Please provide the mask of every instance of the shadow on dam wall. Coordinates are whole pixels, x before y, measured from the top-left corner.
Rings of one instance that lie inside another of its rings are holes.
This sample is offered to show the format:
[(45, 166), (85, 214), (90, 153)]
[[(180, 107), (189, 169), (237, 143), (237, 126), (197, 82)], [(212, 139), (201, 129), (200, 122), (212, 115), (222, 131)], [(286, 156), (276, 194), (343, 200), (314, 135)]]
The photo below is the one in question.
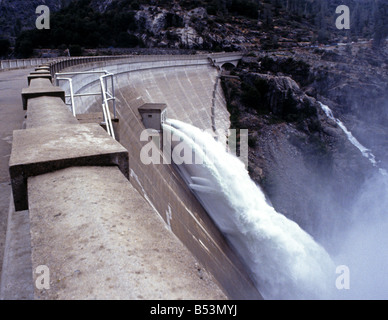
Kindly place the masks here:
[[(180, 63), (179, 59), (164, 65), (157, 62), (137, 62), (137, 68), (127, 62), (118, 63), (112, 62), (84, 66), (81, 70), (106, 70), (115, 74), (115, 91), (120, 143), (129, 151), (130, 182), (160, 215), (171, 230), (215, 278), (228, 297), (234, 299), (262, 299), (237, 254), (232, 251), (225, 239), (198, 201), (173, 167), (168, 164), (143, 164), (140, 158), (140, 151), (147, 142), (140, 141), (140, 135), (144, 128), (138, 108), (145, 103), (167, 103), (167, 117), (180, 120), (194, 125), (202, 129), (212, 128), (211, 111), (214, 85), (218, 75), (217, 69), (211, 66), (207, 57), (190, 62)], [(221, 86), (218, 86), (215, 98), (215, 124), (217, 129), (228, 130), (230, 123)], [(98, 91), (99, 83), (89, 75), (79, 75), (79, 81), (74, 76), (75, 93), (80, 92)], [(77, 109), (77, 113), (84, 113), (101, 111), (101, 101), (99, 97), (83, 97), (75, 104), (84, 108)]]

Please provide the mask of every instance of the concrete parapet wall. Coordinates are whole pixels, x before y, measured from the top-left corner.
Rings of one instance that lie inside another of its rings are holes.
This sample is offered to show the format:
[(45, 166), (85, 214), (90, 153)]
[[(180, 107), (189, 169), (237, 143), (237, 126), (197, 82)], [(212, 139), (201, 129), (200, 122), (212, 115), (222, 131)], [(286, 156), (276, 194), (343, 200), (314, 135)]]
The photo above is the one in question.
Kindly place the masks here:
[(50, 96), (50, 82), (45, 78), (32, 79), (25, 93), (40, 88), (40, 92), (25, 97), (25, 107), (27, 111), (26, 130), (15, 130), (10, 161), (10, 171), (16, 210), (25, 209), (27, 200), (31, 224), (32, 260), (33, 270), (42, 265), (46, 266), (50, 273), (49, 288), (35, 287), (35, 299), (226, 299), (225, 295), (214, 279), (171, 232), (153, 208), (138, 192), (128, 180), (130, 171), (127, 150), (112, 138), (97, 124), (81, 124), (77, 122), (60, 97)]
[(46, 74), (42, 76), (44, 77), (31, 79), (28, 87), (23, 89), (22, 92), (23, 109), (27, 111), (27, 105), (28, 99), (44, 96), (59, 97), (65, 102), (65, 95), (64, 91), (60, 88), (52, 85), (50, 79), (44, 78)]
[[(16, 59), (8, 60), (0, 60), (0, 71), (7, 70), (22, 68), (27, 68), (37, 66), (44, 64), (50, 64), (55, 65), (56, 71), (81, 63), (81, 59), (83, 63), (87, 63), (95, 61), (105, 61), (120, 58), (123, 56), (99, 56), (97, 57), (69, 57), (47, 58)], [(242, 57), (240, 53), (230, 54), (232, 53), (217, 53), (215, 54), (211, 54), (214, 59), (216, 63), (224, 63), (223, 59), (226, 58), (229, 62), (231, 56), (235, 55), (237, 60)], [(139, 60), (143, 61), (155, 59), (155, 55), (144, 56), (128, 55), (122, 57), (130, 58), (134, 60), (138, 59)], [(191, 56), (185, 55), (173, 55), (179, 59), (184, 59)], [(165, 56), (157, 55), (162, 59), (170, 59), (171, 56), (167, 55)], [(205, 54), (201, 55), (205, 57), (209, 55)]]
[(28, 177), (38, 175), (68, 167), (75, 166), (86, 166), (90, 165), (111, 166), (115, 165), (119, 167), (122, 172), (127, 178), (129, 177), (128, 160), (128, 151), (113, 139), (102, 129), (100, 125), (94, 124), (58, 124), (14, 131), (13, 138), (12, 152), (9, 162), (12, 186), (16, 211), (28, 209), (27, 181)]
[(47, 58), (42, 58), (20, 59), (4, 60), (0, 60), (0, 71), (10, 70), (15, 69), (28, 68), (45, 64), (50, 65), (48, 64), (57, 65), (57, 68), (62, 67), (68, 67), (72, 65), (78, 64), (81, 59), (85, 64), (85, 62), (109, 60), (111, 59), (115, 59), (119, 56), (99, 56), (97, 57), (69, 57)]
[(28, 104), (27, 117), (28, 121), (26, 123), (26, 128), (33, 128), (50, 125), (61, 124), (77, 124), (78, 122), (76, 118), (72, 114), (64, 104), (62, 98), (58, 97), (39, 96), (34, 98), (29, 99)]
[(45, 63), (48, 63), (54, 60), (53, 58), (34, 58), (30, 59), (22, 59), (4, 60), (0, 60), (0, 71), (15, 69), (23, 68), (27, 68), (35, 66), (38, 66)]

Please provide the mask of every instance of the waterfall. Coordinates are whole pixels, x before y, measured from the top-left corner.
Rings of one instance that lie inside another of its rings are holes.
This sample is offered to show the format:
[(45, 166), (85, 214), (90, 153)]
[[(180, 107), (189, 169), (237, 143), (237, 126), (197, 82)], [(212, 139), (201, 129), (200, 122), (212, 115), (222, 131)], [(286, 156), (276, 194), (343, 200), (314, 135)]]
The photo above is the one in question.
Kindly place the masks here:
[[(388, 217), (387, 213), (388, 203), (388, 173), (385, 169), (379, 168), (379, 173), (371, 177), (362, 185), (360, 190), (354, 203), (349, 204), (349, 209), (351, 214), (347, 221), (348, 223), (349, 231), (334, 235), (336, 242), (339, 244), (338, 253), (332, 258), (344, 265), (345, 264), (350, 270), (350, 290), (346, 290), (338, 291), (336, 298), (343, 299), (387, 299), (388, 295), (388, 279), (387, 275), (388, 265)], [(378, 164), (373, 153), (359, 142), (339, 119), (335, 118), (331, 109), (326, 105), (318, 101), (322, 109), (328, 117), (336, 122), (346, 135), (349, 141), (360, 150), (361, 154), (369, 160), (374, 167), (378, 168)]]
[[(318, 101), (322, 109), (328, 117), (337, 123), (337, 124), (343, 131), (346, 135), (348, 139), (353, 145), (359, 149), (363, 156), (369, 160), (372, 164), (373, 166), (377, 167), (377, 162), (374, 155), (371, 151), (371, 150), (362, 145), (352, 134), (346, 127), (339, 119), (334, 117), (332, 110), (326, 105)], [(386, 175), (388, 175), (387, 171), (384, 169), (379, 168), (379, 170), (381, 174)]]
[(194, 161), (187, 163), (178, 161), (177, 169), (207, 212), (245, 264), (254, 283), (265, 299), (324, 299), (331, 298), (335, 285), (335, 266), (325, 249), (295, 223), (276, 211), (266, 200), (264, 193), (250, 178), (245, 166), (239, 159), (225, 151), (225, 147), (214, 139), (212, 135), (193, 126), (177, 120), (168, 119), (162, 127), (181, 139), (172, 146), (172, 159), (180, 157), (182, 150), (189, 152), (191, 157)]

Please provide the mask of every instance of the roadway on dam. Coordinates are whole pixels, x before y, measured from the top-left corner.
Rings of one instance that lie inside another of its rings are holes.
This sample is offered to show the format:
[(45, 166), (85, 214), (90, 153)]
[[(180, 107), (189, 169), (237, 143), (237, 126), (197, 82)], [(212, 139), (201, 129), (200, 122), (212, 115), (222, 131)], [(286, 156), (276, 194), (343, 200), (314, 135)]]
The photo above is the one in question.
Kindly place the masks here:
[[(11, 198), (11, 188), (8, 161), (11, 153), (13, 130), (22, 129), (25, 113), (22, 107), (21, 90), (27, 86), (27, 75), (34, 69), (18, 69), (0, 72), (0, 181), (0, 275), (2, 270), (4, 258), (9, 265), (20, 266), (8, 270), (14, 275), (7, 274), (7, 278), (18, 279), (13, 284), (15, 290), (8, 292), (6, 297), (10, 299), (30, 299), (33, 295), (33, 291), (31, 285), (31, 253), (29, 235), (28, 211), (20, 211), (14, 214)], [(10, 237), (16, 237), (15, 241), (7, 241), (13, 243), (13, 248), (5, 251), (6, 234)]]

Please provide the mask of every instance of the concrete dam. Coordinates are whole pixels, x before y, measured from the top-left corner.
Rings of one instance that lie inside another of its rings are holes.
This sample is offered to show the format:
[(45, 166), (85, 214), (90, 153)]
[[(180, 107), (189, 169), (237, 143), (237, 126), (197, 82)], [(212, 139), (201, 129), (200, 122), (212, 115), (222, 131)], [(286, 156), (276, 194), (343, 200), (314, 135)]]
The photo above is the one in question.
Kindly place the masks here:
[[(227, 131), (230, 126), (229, 115), (219, 81), (220, 71), (225, 64), (236, 65), (241, 58), (241, 54), (231, 53), (188, 56), (140, 56), (73, 58), (49, 62), (26, 74), (26, 86), (21, 93), (26, 116), (24, 129), (14, 131), (9, 165), (15, 209), (14, 213), (27, 212), (31, 247), (30, 260), (31, 284), (27, 298), (38, 299), (263, 299), (246, 267), (172, 164), (144, 164), (140, 158), (141, 149), (149, 142), (140, 139), (145, 127), (145, 117), (152, 117), (150, 113), (166, 111), (166, 118), (177, 119), (200, 128)], [(13, 275), (12, 236), (7, 236), (2, 273), (1, 299), (16, 297), (15, 291), (20, 290)], [(49, 270), (50, 279), (48, 288), (37, 285), (42, 265)], [(105, 99), (112, 122), (113, 139), (109, 134), (109, 121), (101, 126), (102, 118), (106, 119), (101, 111)], [(101, 93), (103, 83), (107, 92)], [(72, 99), (71, 108), (65, 105)]]

